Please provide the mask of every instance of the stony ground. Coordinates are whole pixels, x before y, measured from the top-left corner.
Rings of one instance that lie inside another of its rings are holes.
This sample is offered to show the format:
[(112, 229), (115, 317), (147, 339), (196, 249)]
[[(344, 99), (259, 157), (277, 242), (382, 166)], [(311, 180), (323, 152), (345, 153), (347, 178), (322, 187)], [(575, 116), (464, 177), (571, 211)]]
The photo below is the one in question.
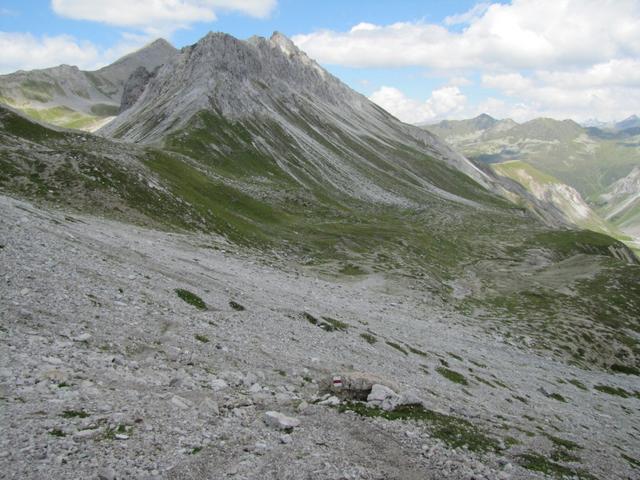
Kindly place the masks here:
[[(43, 210), (0, 195), (0, 478), (345, 479), (508, 479), (545, 478), (535, 469), (576, 478), (640, 479), (640, 397), (637, 377), (581, 370), (509, 344), (507, 339), (485, 334), (472, 318), (465, 318), (436, 303), (417, 285), (396, 277), (374, 276), (334, 278), (233, 247), (220, 238), (153, 231), (100, 219)], [(499, 446), (491, 451), (463, 446), (428, 421), (371, 419), (326, 403), (325, 382), (334, 375), (349, 376), (353, 371), (380, 378), (399, 393), (408, 392), (453, 423), (467, 421)], [(297, 419), (300, 425), (285, 430), (264, 420), (269, 410)], [(207, 306), (203, 311), (179, 298), (177, 288), (200, 296)]]

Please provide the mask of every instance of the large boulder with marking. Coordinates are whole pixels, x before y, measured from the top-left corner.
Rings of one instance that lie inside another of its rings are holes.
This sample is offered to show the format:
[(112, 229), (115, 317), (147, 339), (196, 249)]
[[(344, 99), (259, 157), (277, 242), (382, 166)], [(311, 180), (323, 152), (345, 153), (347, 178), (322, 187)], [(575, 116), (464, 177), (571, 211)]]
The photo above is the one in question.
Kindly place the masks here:
[(322, 381), (320, 387), (325, 391), (329, 392), (343, 400), (366, 401), (374, 385), (379, 385), (387, 387), (394, 391), (398, 391), (398, 386), (393, 382), (389, 380), (370, 373), (360, 372), (349, 372), (345, 373), (335, 373)]

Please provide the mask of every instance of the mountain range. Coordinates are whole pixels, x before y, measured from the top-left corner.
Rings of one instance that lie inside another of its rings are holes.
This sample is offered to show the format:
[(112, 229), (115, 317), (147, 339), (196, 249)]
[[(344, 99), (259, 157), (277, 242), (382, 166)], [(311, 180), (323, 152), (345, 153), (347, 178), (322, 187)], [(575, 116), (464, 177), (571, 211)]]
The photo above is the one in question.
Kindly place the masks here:
[[(537, 120), (524, 125), (483, 115), (471, 121), (445, 122), (428, 130), (403, 123), (334, 77), (280, 33), (242, 40), (217, 32), (177, 51), (161, 40), (97, 72), (82, 72), (71, 67), (13, 74), (2, 78), (4, 106), (0, 105), (0, 199), (12, 221), (1, 246), (13, 273), (8, 276), (9, 336), (24, 344), (15, 354), (64, 330), (65, 338), (46, 342), (44, 357), (37, 351), (12, 362), (16, 369), (37, 357), (52, 365), (78, 364), (93, 370), (64, 379), (62, 373), (46, 373), (61, 384), (34, 388), (29, 382), (24, 394), (65, 395), (64, 401), (88, 399), (90, 412), (72, 404), (68, 412), (86, 412), (89, 432), (73, 436), (84, 451), (98, 456), (116, 450), (103, 445), (112, 439), (142, 447), (122, 453), (127, 458), (148, 455), (152, 443), (163, 457), (155, 460), (169, 478), (211, 478), (253, 465), (246, 478), (345, 478), (327, 459), (359, 455), (353, 445), (376, 440), (352, 478), (424, 478), (464, 479), (478, 476), (444, 466), (451, 454), (432, 450), (425, 434), (433, 435), (446, 451), (456, 448), (456, 466), (469, 463), (486, 478), (539, 478), (539, 472), (588, 479), (614, 471), (619, 479), (632, 473), (637, 422), (628, 414), (640, 393), (629, 385), (640, 374), (640, 261), (626, 244), (612, 236), (634, 222), (638, 175), (629, 131), (588, 130), (574, 123)], [(68, 109), (89, 116), (92, 105), (109, 105), (113, 119), (93, 133), (54, 124), (36, 109)], [(433, 458), (432, 470), (386, 452), (387, 438), (403, 438), (400, 449), (423, 449), (414, 458)], [(61, 90), (39, 98), (18, 93), (46, 74)], [(602, 429), (602, 415), (596, 406), (616, 395), (615, 428)], [(58, 79), (72, 71), (72, 76), (94, 83), (85, 96)], [(183, 438), (181, 432), (209, 431), (204, 418), (225, 435)], [(10, 403), (41, 428), (29, 402)], [(52, 426), (61, 418), (85, 422), (83, 414), (44, 415)], [(58, 426), (40, 440), (50, 443), (67, 434)], [(597, 162), (608, 148), (621, 154), (603, 166)], [(48, 286), (24, 287), (20, 271)], [(286, 409), (290, 415), (306, 416), (300, 422), (266, 408)], [(446, 413), (423, 407), (425, 394)], [(37, 478), (37, 465), (17, 463)], [(96, 412), (122, 409), (103, 420)], [(187, 446), (167, 453), (165, 444)], [(264, 428), (282, 428), (277, 438)], [(40, 322), (41, 311), (55, 317)], [(380, 373), (396, 381), (375, 380)], [(111, 90), (97, 88), (109, 79)]]
[(539, 198), (554, 197), (553, 203), (566, 214), (566, 218), (578, 225), (626, 238), (638, 244), (640, 221), (640, 207), (634, 189), (637, 184), (637, 170), (640, 166), (640, 132), (632, 116), (617, 124), (613, 130), (582, 126), (570, 120), (561, 121), (545, 118), (536, 119), (520, 124), (509, 119), (497, 120), (485, 114), (469, 120), (447, 121), (424, 127), (443, 138), (471, 159), (490, 165), (494, 171), (511, 177), (522, 183)]
[(120, 110), (125, 83), (138, 68), (151, 72), (169, 60), (178, 51), (165, 40), (160, 39), (133, 53), (125, 56), (110, 65), (95, 71), (83, 71), (74, 66), (65, 65), (33, 71), (20, 71), (6, 75), (0, 75), (0, 103), (13, 107), (33, 119), (43, 121), (53, 125), (84, 130), (95, 130), (116, 116)]

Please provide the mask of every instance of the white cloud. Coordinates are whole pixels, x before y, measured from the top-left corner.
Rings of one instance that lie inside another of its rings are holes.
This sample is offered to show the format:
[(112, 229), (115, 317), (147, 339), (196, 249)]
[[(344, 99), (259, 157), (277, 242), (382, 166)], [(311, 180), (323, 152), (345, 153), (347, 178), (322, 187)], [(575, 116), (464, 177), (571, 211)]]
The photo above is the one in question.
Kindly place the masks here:
[(457, 86), (445, 86), (433, 91), (430, 98), (424, 102), (407, 97), (403, 92), (393, 87), (383, 86), (368, 98), (404, 122), (416, 124), (432, 121), (455, 115), (463, 109), (466, 103), (466, 98), (462, 93)]
[[(495, 97), (486, 106), (519, 119), (537, 115), (582, 119), (593, 117), (609, 120), (640, 111), (640, 0), (513, 0), (509, 3), (479, 3), (467, 12), (447, 17), (442, 24), (419, 22), (406, 22), (387, 25), (360, 24), (343, 33), (325, 30), (292, 37), (298, 46), (322, 63), (356, 67), (396, 68), (409, 67), (424, 67), (426, 76), (447, 79), (449, 86), (465, 86), (465, 79), (482, 77), (482, 88), (498, 91), (484, 91), (485, 95)], [(424, 102), (396, 98), (396, 105), (419, 105), (425, 109)], [(475, 113), (468, 101), (462, 112)], [(416, 118), (407, 112), (404, 118)], [(476, 107), (483, 105), (477, 100)]]
[(636, 0), (515, 0), (510, 4), (494, 4), (480, 8), (476, 7), (462, 16), (450, 17), (449, 23), (469, 22), (469, 26), (458, 33), (440, 25), (418, 22), (407, 22), (388, 25), (359, 24), (346, 32), (320, 31), (305, 35), (297, 35), (292, 40), (313, 57), (324, 63), (358, 67), (384, 67), (417, 66), (439, 69), (482, 68), (508, 69), (519, 68), (545, 68), (553, 66), (584, 66), (630, 55), (640, 54), (640, 3)]
[(119, 43), (109, 49), (101, 49), (90, 42), (80, 42), (68, 35), (38, 37), (28, 33), (0, 32), (0, 50), (2, 54), (0, 58), (0, 73), (9, 73), (20, 69), (25, 70), (50, 67), (62, 64), (74, 65), (84, 69), (97, 69), (142, 46), (148, 41), (148, 37), (124, 35)]
[(78, 20), (89, 20), (116, 26), (139, 29), (154, 35), (169, 34), (178, 29), (189, 27), (192, 23), (215, 21), (219, 11), (233, 11), (259, 18), (267, 17), (275, 7), (278, 0), (124, 0), (52, 0), (52, 8), (58, 15)]
[(451, 25), (466, 24), (470, 23), (480, 18), (487, 10), (491, 4), (487, 2), (482, 2), (484, 3), (479, 3), (466, 12), (446, 17), (444, 23), (449, 26)]
[(64, 63), (75, 65), (83, 65), (92, 64), (97, 60), (99, 53), (96, 47), (88, 42), (78, 43), (72, 37), (65, 35), (49, 37), (36, 37), (27, 33), (18, 33), (0, 32), (0, 50), (2, 54), (0, 58), (0, 72), (7, 73), (19, 69), (43, 68)]

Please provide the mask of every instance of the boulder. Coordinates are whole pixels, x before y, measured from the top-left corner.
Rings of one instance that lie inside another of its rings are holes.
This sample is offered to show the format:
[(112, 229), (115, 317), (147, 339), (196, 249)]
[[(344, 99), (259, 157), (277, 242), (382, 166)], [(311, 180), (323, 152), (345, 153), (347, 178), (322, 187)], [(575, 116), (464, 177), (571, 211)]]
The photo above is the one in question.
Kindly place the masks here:
[(369, 406), (381, 408), (386, 411), (390, 411), (396, 408), (400, 404), (401, 396), (388, 387), (378, 384), (373, 384), (371, 391), (367, 397), (367, 402)]
[(267, 425), (283, 430), (289, 430), (299, 426), (300, 422), (297, 418), (289, 417), (279, 412), (273, 411), (267, 411), (264, 415), (264, 421)]
[(336, 373), (331, 375), (328, 379), (324, 379), (320, 385), (323, 389), (344, 400), (349, 400), (366, 401), (368, 396), (371, 392), (372, 388), (375, 384), (386, 386), (393, 390), (397, 391), (398, 387), (392, 382), (372, 374), (361, 372), (350, 372), (348, 373)]

